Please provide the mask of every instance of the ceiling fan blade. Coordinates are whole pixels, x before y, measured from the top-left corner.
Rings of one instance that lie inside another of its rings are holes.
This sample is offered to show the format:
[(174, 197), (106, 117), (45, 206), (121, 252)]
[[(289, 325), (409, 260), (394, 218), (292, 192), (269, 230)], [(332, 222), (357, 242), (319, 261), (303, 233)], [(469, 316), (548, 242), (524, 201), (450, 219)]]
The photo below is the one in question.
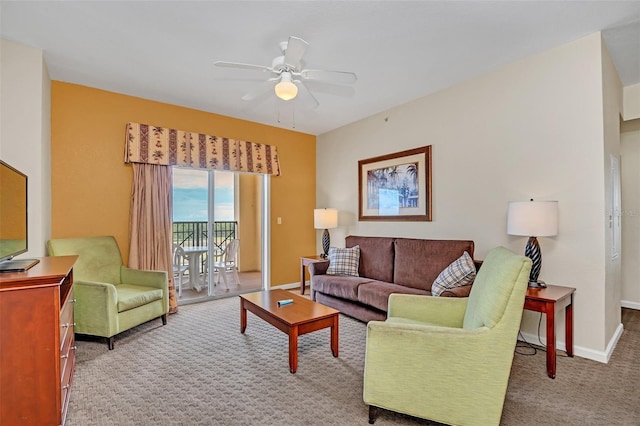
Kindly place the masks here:
[(354, 85), (335, 84), (328, 82), (316, 80), (305, 80), (305, 84), (309, 90), (315, 93), (320, 93), (348, 98), (355, 96), (356, 91)]
[(304, 79), (311, 80), (323, 81), (342, 84), (354, 84), (357, 80), (357, 75), (353, 72), (321, 70), (305, 69), (300, 72), (299, 76)]
[(213, 65), (220, 67), (240, 69), (255, 70), (265, 72), (272, 72), (274, 71), (271, 67), (259, 65), (241, 63), (222, 61), (217, 61)]
[(319, 102), (317, 100), (309, 90), (304, 83), (298, 80), (294, 80), (299, 89), (299, 94), (297, 95), (301, 98), (300, 101), (309, 104), (309, 107), (313, 109), (317, 108), (319, 106)]
[(290, 36), (288, 41), (284, 59), (284, 63), (296, 69), (299, 69), (302, 57), (306, 49), (309, 44), (301, 38)]
[(258, 87), (250, 91), (240, 98), (244, 101), (253, 101), (257, 100), (259, 101), (264, 99), (270, 95), (274, 94), (273, 89), (273, 84), (272, 79), (265, 81)]

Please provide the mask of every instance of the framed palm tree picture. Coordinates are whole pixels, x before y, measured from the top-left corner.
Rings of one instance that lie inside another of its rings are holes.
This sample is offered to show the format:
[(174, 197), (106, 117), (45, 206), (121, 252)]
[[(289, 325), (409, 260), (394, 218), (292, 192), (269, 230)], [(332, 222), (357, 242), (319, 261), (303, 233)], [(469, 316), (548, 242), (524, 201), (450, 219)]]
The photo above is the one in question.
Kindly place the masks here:
[(431, 145), (358, 161), (359, 193), (359, 221), (432, 221), (431, 180)]

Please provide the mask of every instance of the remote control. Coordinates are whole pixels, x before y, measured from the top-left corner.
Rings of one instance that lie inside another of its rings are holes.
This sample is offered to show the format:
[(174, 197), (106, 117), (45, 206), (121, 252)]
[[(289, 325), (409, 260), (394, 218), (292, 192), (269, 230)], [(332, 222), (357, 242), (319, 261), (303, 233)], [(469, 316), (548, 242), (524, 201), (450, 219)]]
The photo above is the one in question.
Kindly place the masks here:
[(286, 305), (291, 304), (293, 303), (293, 299), (284, 299), (286, 300), (281, 300), (277, 302), (278, 306), (280, 307)]

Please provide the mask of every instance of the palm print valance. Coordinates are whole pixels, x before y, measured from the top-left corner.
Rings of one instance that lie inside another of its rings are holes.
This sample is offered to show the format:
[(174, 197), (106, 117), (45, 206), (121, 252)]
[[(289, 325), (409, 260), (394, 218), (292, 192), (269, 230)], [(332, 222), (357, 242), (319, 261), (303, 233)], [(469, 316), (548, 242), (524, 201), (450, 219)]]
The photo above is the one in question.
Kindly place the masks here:
[(281, 175), (276, 146), (267, 145), (209, 135), (130, 122), (126, 125), (125, 163), (144, 163), (164, 165), (173, 165), (196, 168), (246, 172), (275, 175)]

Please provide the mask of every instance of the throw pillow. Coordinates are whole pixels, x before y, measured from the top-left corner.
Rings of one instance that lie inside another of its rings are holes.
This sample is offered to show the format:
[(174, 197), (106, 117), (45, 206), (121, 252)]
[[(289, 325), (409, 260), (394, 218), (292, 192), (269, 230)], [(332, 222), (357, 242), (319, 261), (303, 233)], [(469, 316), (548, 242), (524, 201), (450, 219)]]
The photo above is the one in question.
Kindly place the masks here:
[(453, 262), (439, 274), (433, 283), (431, 291), (433, 296), (439, 296), (445, 291), (454, 288), (473, 284), (476, 274), (475, 264), (469, 254), (465, 251), (462, 256)]
[(336, 275), (359, 276), (358, 272), (360, 252), (360, 247), (357, 245), (350, 248), (342, 248), (330, 247), (328, 255), (329, 262), (329, 266), (326, 273), (328, 275)]

